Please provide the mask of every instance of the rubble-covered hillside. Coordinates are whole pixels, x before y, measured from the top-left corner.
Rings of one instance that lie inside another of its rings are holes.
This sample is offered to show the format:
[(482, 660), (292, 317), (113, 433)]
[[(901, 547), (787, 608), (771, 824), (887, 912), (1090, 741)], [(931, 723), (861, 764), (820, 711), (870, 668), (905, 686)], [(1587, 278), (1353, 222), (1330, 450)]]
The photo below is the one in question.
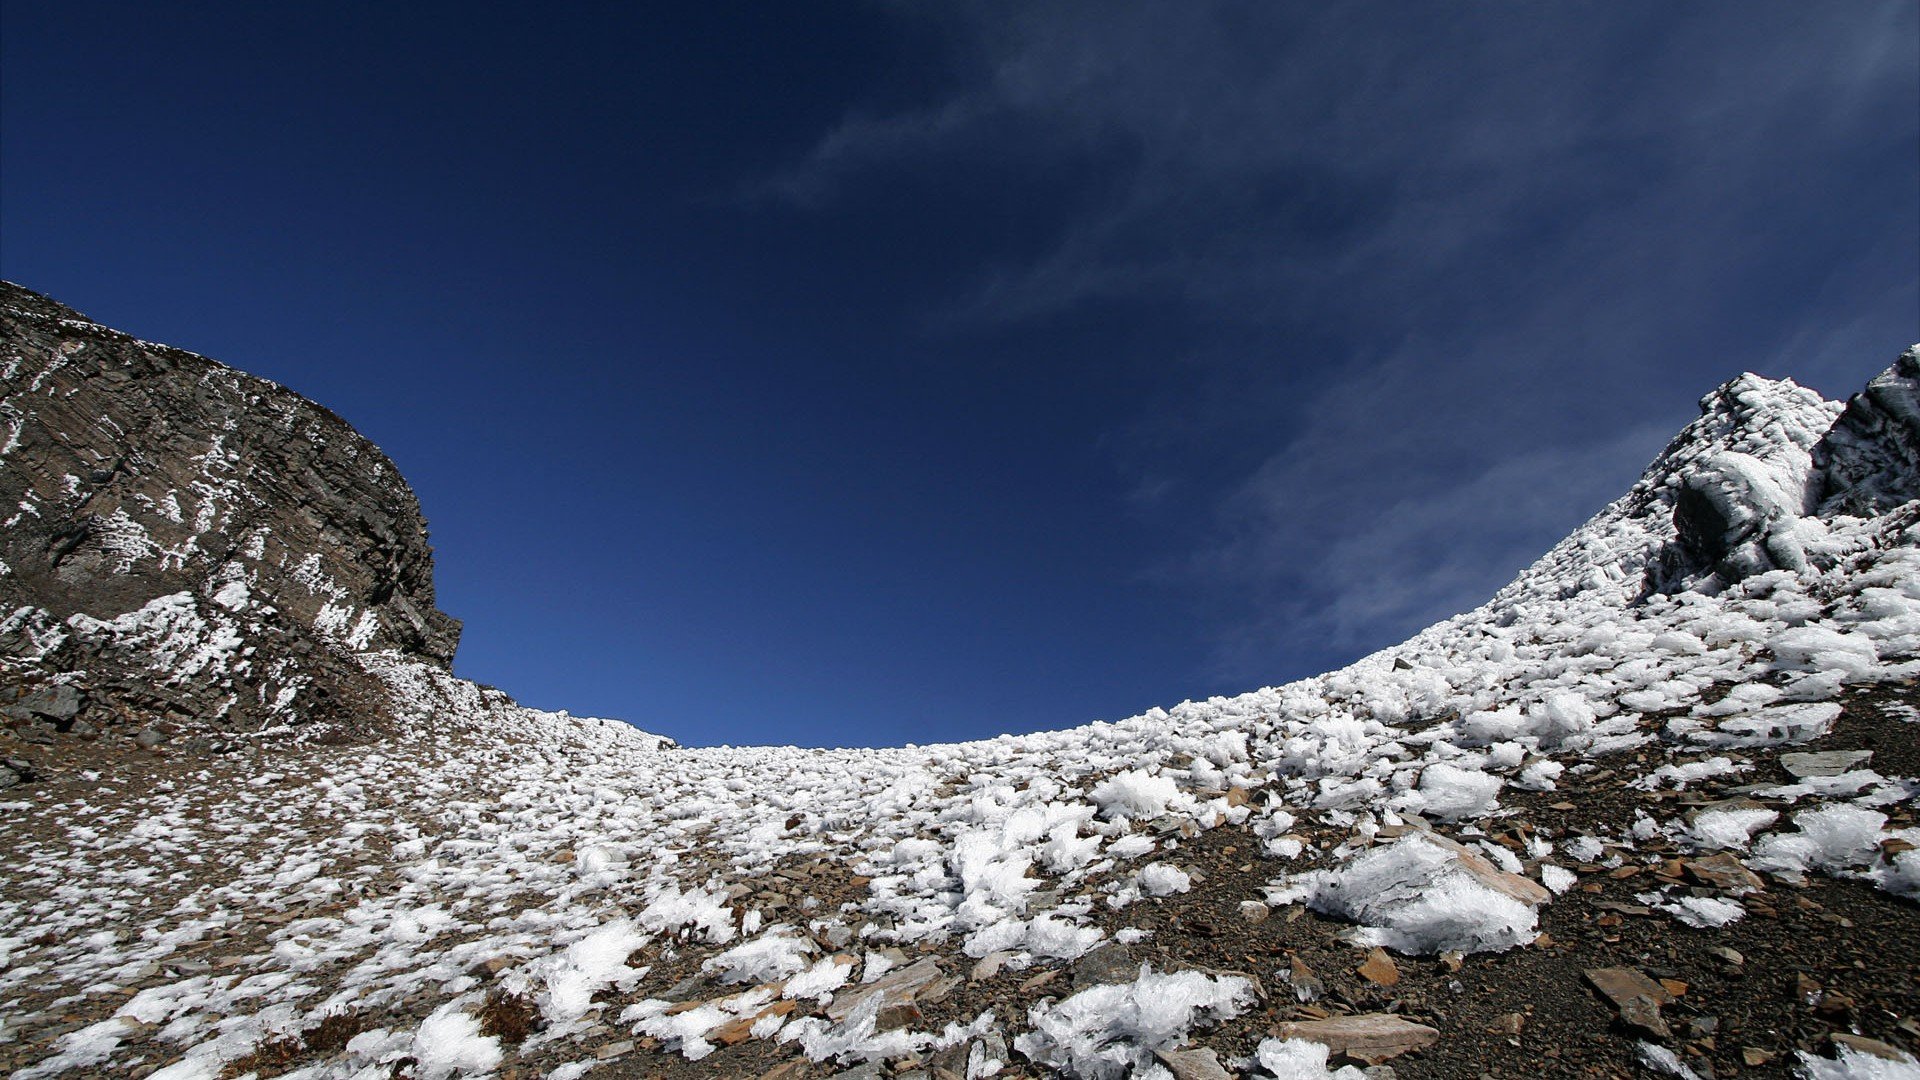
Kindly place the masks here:
[[(695, 1077), (1257, 1077), (1694, 1076), (1916, 1077), (1920, 1034), (1920, 346), (1844, 405), (1749, 374), (1720, 387), (1636, 485), (1484, 605), (1340, 671), (1296, 683), (1061, 731), (963, 744), (873, 750), (671, 749), (625, 726), (509, 709), (403, 649), (347, 650), (405, 721), (380, 743), (250, 742), (223, 754), (60, 735), (45, 745), (7, 744), (25, 779), (0, 796), (0, 1065), (17, 1077)], [(53, 634), (85, 631), (50, 609), (29, 621)]]

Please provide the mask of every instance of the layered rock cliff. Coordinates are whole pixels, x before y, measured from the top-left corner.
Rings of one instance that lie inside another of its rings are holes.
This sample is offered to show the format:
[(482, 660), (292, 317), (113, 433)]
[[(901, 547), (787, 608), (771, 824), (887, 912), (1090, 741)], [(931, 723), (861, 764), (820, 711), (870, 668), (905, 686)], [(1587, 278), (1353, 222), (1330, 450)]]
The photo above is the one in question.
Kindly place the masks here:
[(392, 673), (425, 666), (406, 680), (410, 687), (446, 681), (445, 693), (464, 696), (448, 675), (461, 625), (435, 607), (428, 529), (414, 494), (388, 457), (334, 413), (283, 387), (186, 351), (136, 339), (18, 285), (0, 284), (0, 614), (0, 657), (6, 662), (0, 705), (16, 723), (50, 723), (59, 729), (145, 731), (149, 740), (187, 731), (365, 730), (418, 711), (392, 684)]

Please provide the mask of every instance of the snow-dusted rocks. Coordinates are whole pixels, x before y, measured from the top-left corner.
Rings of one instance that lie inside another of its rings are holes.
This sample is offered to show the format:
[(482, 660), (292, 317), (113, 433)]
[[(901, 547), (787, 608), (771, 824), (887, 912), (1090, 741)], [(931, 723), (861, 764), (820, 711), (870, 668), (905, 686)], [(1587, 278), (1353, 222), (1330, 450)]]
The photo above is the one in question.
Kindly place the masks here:
[(1866, 389), (1849, 400), (1843, 412), (1813, 452), (1821, 471), (1820, 506), (1824, 515), (1845, 514), (1862, 517), (1899, 506), (1920, 496), (1920, 378), (1920, 345), (1906, 351), (1889, 369), (1870, 381)]
[[(1559, 1030), (1566, 1052), (1605, 1072), (1744, 1054), (1730, 1032), (1709, 1048), (1682, 1022), (1708, 1016), (1707, 975), (1653, 969), (1743, 934), (1729, 964), (1757, 987), (1783, 940), (1764, 927), (1839, 927), (1847, 915), (1817, 906), (1843, 888), (1880, 922), (1856, 930), (1910, 941), (1887, 907), (1920, 891), (1915, 733), (1920, 731), (1920, 502), (1911, 501), (1912, 353), (1844, 411), (1793, 385), (1746, 376), (1722, 388), (1637, 484), (1482, 606), (1336, 673), (1078, 728), (957, 745), (825, 752), (773, 747), (679, 750), (618, 723), (526, 710), (415, 652), (352, 640), (359, 617), (324, 616), (328, 663), (349, 662), (395, 731), (375, 746), (316, 746), (285, 734), (256, 751), (204, 758), (171, 737), (147, 753), (45, 766), (40, 738), (93, 707), (95, 690), (57, 662), (71, 641), (112, 642), (157, 685), (242, 664), (270, 578), (233, 572), (79, 619), (41, 607), (0, 614), (0, 635), (23, 690), (0, 698), (8, 719), (0, 892), (1, 1067), (31, 1077), (157, 1070), (168, 1080), (212, 1076), (282, 1053), (302, 1080), (436, 1071), (446, 1075), (831, 1075), (1133, 1075), (1360, 1076), (1361, 1044), (1333, 1046), (1335, 1031), (1393, 1007), (1408, 1075), (1478, 1075), (1474, 1048), (1540, 1060), (1524, 1013), (1465, 1021), (1508, 972), (1523, 971), (1596, 1008), (1581, 972), (1635, 965), (1672, 1003), (1654, 1043)], [(1848, 1024), (1903, 1041), (1887, 978), (1854, 992), (1822, 988), (1815, 1020), (1766, 1017), (1747, 1032)], [(133, 531), (107, 513), (100, 533), (135, 570), (150, 562)], [(147, 348), (44, 316), (88, 341)], [(1776, 1039), (1754, 1059), (1789, 1061), (1795, 1049)], [(1798, 1008), (1781, 992), (1742, 1010)]]

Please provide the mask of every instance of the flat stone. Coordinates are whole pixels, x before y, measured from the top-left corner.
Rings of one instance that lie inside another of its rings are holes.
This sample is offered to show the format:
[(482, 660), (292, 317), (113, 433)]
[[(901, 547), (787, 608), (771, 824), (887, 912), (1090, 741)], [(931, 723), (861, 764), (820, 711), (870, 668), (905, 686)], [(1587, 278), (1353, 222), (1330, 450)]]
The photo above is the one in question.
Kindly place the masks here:
[(955, 1076), (962, 1080), (966, 1080), (973, 1043), (969, 1041), (962, 1041), (934, 1052), (928, 1060), (928, 1067), (935, 1080), (944, 1080), (943, 1074)]
[(1385, 987), (1396, 986), (1402, 977), (1395, 962), (1384, 949), (1376, 947), (1369, 952), (1366, 959), (1357, 969), (1358, 974), (1373, 984)]
[(1764, 882), (1731, 853), (1723, 852), (1692, 860), (1686, 864), (1686, 872), (1695, 880), (1704, 885), (1740, 895), (1764, 890)]
[(707, 991), (710, 985), (704, 977), (698, 974), (694, 974), (682, 979), (659, 995), (662, 1000), (673, 1002), (685, 1002)]
[(998, 974), (1008, 960), (1012, 959), (1017, 954), (1009, 950), (998, 950), (990, 953), (983, 957), (974, 965), (969, 977), (970, 981), (977, 982), (993, 978)]
[(1290, 963), (1288, 979), (1298, 1000), (1304, 1003), (1313, 1001), (1324, 995), (1326, 991), (1324, 983), (1307, 963), (1297, 956), (1289, 954)]
[(1157, 1051), (1155, 1055), (1166, 1068), (1173, 1073), (1175, 1080), (1232, 1080), (1232, 1076), (1220, 1063), (1214, 1050), (1202, 1047), (1182, 1050)]
[(1879, 1040), (1844, 1032), (1834, 1032), (1829, 1037), (1836, 1046), (1844, 1046), (1889, 1061), (1897, 1061), (1910, 1060), (1909, 1056), (1895, 1046)]
[(943, 975), (942, 969), (932, 957), (925, 957), (908, 966), (891, 971), (874, 982), (836, 994), (826, 1011), (829, 1018), (837, 1022), (843, 1020), (868, 999), (877, 995), (881, 998), (881, 1009), (902, 1005), (910, 1005), (918, 993)]
[(1432, 832), (1423, 832), (1420, 836), (1397, 842), (1423, 841), (1438, 845), (1456, 856), (1462, 867), (1482, 884), (1530, 906), (1537, 906), (1551, 901), (1553, 894), (1542, 885), (1527, 878), (1502, 870), (1479, 853), (1451, 839)]
[(51, 720), (63, 721), (73, 718), (82, 706), (83, 698), (79, 691), (70, 685), (60, 684), (51, 684), (37, 688), (19, 698), (15, 704), (18, 708)]
[(1089, 951), (1073, 964), (1073, 985), (1076, 990), (1098, 985), (1132, 983), (1139, 977), (1140, 961), (1128, 946), (1110, 943)]
[(1304, 1039), (1327, 1046), (1330, 1051), (1370, 1065), (1375, 1065), (1399, 1055), (1424, 1048), (1439, 1040), (1438, 1030), (1393, 1015), (1380, 1013), (1277, 1024), (1273, 1030), (1275, 1037)]
[(1669, 1037), (1670, 1032), (1660, 1012), (1661, 1008), (1676, 1000), (1666, 988), (1642, 972), (1629, 968), (1589, 969), (1584, 973), (1589, 982), (1615, 1006), (1623, 1022), (1663, 1039)]
[(1779, 760), (1783, 769), (1795, 778), (1802, 779), (1840, 775), (1868, 762), (1874, 756), (1871, 750), (1844, 750), (1817, 752), (1794, 752), (1781, 754)]
[(753, 1025), (767, 1016), (785, 1016), (796, 1010), (801, 1002), (790, 1000), (777, 1001), (749, 1016), (744, 1016), (716, 1028), (706, 1036), (709, 1040), (727, 1046), (736, 1045), (750, 1037)]

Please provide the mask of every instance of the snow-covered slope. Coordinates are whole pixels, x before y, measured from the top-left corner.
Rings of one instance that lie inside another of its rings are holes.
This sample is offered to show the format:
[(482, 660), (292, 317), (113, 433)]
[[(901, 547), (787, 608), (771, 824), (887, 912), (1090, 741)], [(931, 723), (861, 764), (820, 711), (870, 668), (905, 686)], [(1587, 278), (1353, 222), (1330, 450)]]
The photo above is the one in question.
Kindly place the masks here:
[[(319, 747), (276, 761), (170, 759), (150, 768), (103, 765), (92, 783), (22, 789), (0, 828), (0, 997), (20, 1079), (154, 1067), (165, 1080), (222, 1075), (698, 1075), (1147, 1076), (1330, 1076), (1328, 1062), (1393, 1059), (1402, 1075), (1473, 1075), (1483, 1067), (1586, 1068), (1841, 1070), (1818, 1075), (1905, 1075), (1894, 1043), (1914, 1041), (1910, 961), (1856, 943), (1920, 940), (1915, 681), (1920, 675), (1920, 347), (1844, 409), (1790, 383), (1743, 376), (1715, 392), (1639, 483), (1482, 606), (1327, 676), (1074, 729), (964, 744), (830, 752), (768, 747), (661, 751), (620, 725), (503, 713), (431, 665), (392, 654), (368, 660), (413, 717), (412, 736), (375, 750)], [(1767, 986), (1764, 930), (1832, 913), (1829, 959), (1795, 956), (1806, 985), (1748, 1006), (1746, 1027), (1693, 1008), (1701, 994)], [(1812, 1026), (1864, 1039), (1817, 1058)], [(1498, 1016), (1488, 1010), (1519, 992), (1542, 1006)]]

